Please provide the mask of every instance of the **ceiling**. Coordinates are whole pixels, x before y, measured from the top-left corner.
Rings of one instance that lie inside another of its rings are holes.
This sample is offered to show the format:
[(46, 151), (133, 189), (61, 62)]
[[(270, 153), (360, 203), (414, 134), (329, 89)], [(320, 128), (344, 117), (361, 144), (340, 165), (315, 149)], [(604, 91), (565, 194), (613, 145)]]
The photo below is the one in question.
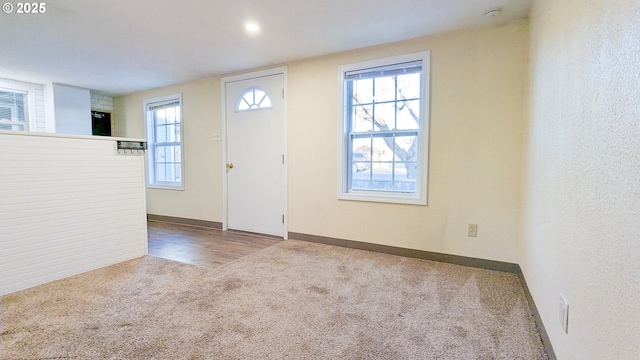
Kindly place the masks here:
[[(104, 1), (82, 0), (47, 0), (44, 14), (0, 13), (0, 77), (40, 83), (55, 82), (87, 88), (112, 95), (123, 94), (213, 76), (284, 63), (295, 60), (457, 30), (507, 22), (527, 17), (532, 0), (238, 0), (231, 1), (211, 0), (108, 0)], [(251, 35), (243, 29), (247, 20), (260, 24), (261, 32)], [(486, 10), (501, 7), (501, 13), (493, 18), (483, 16)]]

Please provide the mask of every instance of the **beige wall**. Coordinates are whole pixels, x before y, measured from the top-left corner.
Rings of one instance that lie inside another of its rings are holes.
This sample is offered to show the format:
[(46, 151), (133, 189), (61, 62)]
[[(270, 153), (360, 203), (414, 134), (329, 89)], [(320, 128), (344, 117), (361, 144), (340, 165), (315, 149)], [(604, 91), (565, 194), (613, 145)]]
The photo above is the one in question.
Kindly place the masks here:
[[(313, 59), (291, 64), (289, 70), (289, 231), (461, 255), (516, 262), (517, 247), (521, 166), (521, 142), (524, 123), (524, 96), (526, 69), (527, 23), (520, 23), (491, 29), (459, 32)], [(346, 64), (431, 49), (431, 120), (429, 169), (428, 206), (401, 205), (337, 200), (339, 105), (338, 66)], [(478, 238), (467, 238), (467, 223), (479, 223)]]
[[(525, 123), (525, 89), (528, 30), (527, 21), (493, 28), (452, 33), (301, 61), (288, 64), (289, 231), (504, 261), (517, 262), (520, 208), (522, 140)], [(431, 119), (428, 206), (401, 205), (337, 200), (338, 140), (338, 66), (346, 64), (431, 49)], [(220, 132), (219, 79), (210, 79), (122, 97), (115, 100), (115, 116), (120, 135), (143, 136), (142, 103), (144, 98), (182, 91), (184, 100), (186, 188), (183, 193), (164, 190), (148, 190), (149, 213), (221, 221), (221, 188), (220, 143), (210, 143), (211, 132)], [(479, 223), (478, 239), (466, 237), (468, 223)]]
[(212, 134), (221, 132), (220, 89), (219, 79), (211, 78), (127, 95), (114, 98), (114, 114), (115, 136), (145, 138), (143, 101), (150, 98), (181, 93), (183, 104), (183, 126), (185, 187), (183, 191), (159, 189), (147, 189), (147, 212), (153, 214), (211, 221), (222, 221), (222, 208), (221, 147), (220, 142), (212, 142)]
[[(521, 266), (559, 359), (640, 359), (640, 3), (636, 0), (589, 1), (588, 7), (583, 1), (537, 0), (531, 18), (531, 112), (528, 136), (527, 172), (523, 200), (523, 237)], [(560, 292), (565, 295), (570, 305), (568, 334), (564, 334), (557, 319)]]

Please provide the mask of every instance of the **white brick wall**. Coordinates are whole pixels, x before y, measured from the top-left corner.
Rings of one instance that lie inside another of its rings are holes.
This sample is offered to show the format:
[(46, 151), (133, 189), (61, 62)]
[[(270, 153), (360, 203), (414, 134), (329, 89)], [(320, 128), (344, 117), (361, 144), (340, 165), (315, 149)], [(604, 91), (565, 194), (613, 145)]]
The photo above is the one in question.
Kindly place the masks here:
[(144, 156), (120, 156), (116, 154), (116, 139), (101, 137), (48, 135), (25, 132), (15, 133), (0, 130), (0, 296), (9, 293), (145, 255), (147, 251)]
[(43, 85), (31, 84), (34, 88), (35, 100), (36, 119), (37, 129), (34, 131), (42, 132), (46, 132), (45, 109), (45, 105)]
[(109, 96), (96, 93), (92, 92), (91, 95), (91, 108), (92, 110), (108, 112), (113, 112), (113, 98)]

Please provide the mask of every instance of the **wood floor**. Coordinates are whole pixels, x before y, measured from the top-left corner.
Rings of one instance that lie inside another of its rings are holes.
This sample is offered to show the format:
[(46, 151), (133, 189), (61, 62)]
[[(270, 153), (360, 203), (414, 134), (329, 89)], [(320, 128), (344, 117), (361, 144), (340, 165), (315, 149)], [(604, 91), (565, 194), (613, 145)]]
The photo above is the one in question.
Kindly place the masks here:
[(148, 237), (149, 255), (166, 259), (198, 265), (212, 267), (216, 267), (276, 244), (282, 241), (282, 239), (272, 237), (232, 231), (224, 231), (207, 228), (151, 221), (148, 221)]

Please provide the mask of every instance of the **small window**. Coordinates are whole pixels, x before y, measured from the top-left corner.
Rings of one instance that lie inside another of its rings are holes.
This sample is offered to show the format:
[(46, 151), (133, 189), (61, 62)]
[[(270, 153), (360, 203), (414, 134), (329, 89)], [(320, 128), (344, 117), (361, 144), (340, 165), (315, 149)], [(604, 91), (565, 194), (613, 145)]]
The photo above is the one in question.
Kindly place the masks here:
[(176, 189), (183, 189), (183, 176), (184, 172), (183, 165), (182, 126), (181, 95), (170, 96), (146, 100), (145, 104), (148, 150), (148, 183), (149, 187)]
[(263, 109), (268, 109), (272, 107), (271, 101), (267, 94), (262, 90), (258, 88), (251, 88), (253, 89), (246, 90), (239, 99), (237, 107), (237, 111), (247, 111)]
[(343, 113), (341, 130), (342, 144), (340, 191), (339, 198), (349, 200), (375, 201), (426, 205), (426, 199), (428, 122), (429, 52), (415, 54), (350, 65), (341, 67), (343, 103)]
[(0, 130), (24, 131), (28, 130), (27, 111), (27, 93), (0, 89)]

